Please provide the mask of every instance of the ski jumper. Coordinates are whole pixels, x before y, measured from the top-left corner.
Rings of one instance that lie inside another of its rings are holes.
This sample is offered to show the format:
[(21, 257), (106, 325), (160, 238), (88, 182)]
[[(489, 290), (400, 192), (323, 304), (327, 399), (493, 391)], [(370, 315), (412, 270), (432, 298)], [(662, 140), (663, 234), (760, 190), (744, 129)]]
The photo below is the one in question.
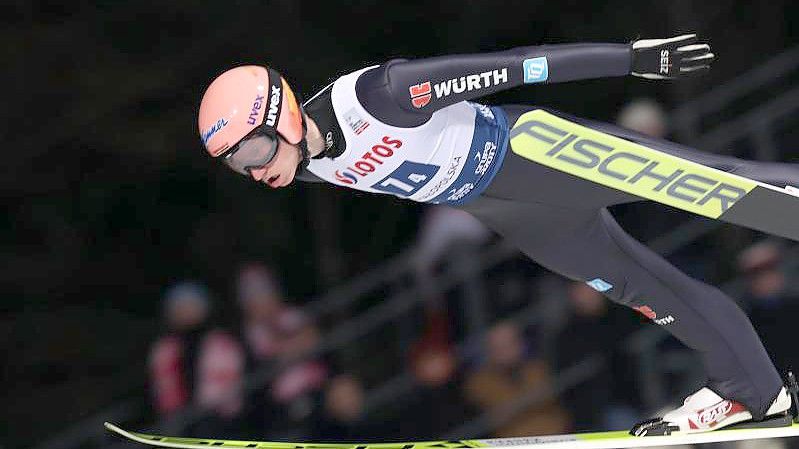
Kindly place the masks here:
[[(536, 262), (558, 274), (587, 283), (613, 301), (640, 311), (701, 355), (709, 379), (707, 386), (724, 398), (742, 402), (760, 420), (783, 384), (750, 322), (733, 300), (716, 288), (691, 278), (623, 231), (606, 208), (612, 205), (636, 201), (642, 198), (537, 164), (511, 151), (509, 133), (522, 113), (545, 108), (519, 105), (496, 107), (469, 102), (478, 97), (525, 84), (542, 84), (582, 79), (628, 75), (631, 71), (631, 46), (624, 44), (569, 44), (517, 48), (495, 53), (444, 56), (417, 60), (392, 60), (380, 66), (369, 67), (339, 78), (305, 103), (306, 112), (315, 120), (326, 142), (324, 152), (313, 159), (299, 177), (307, 181), (324, 181), (350, 188), (461, 208), (474, 215)], [(799, 180), (799, 171), (786, 164), (755, 162), (705, 153), (663, 140), (650, 138), (610, 124), (576, 118), (550, 109), (546, 111), (578, 124), (702, 164), (776, 185), (789, 185)]]

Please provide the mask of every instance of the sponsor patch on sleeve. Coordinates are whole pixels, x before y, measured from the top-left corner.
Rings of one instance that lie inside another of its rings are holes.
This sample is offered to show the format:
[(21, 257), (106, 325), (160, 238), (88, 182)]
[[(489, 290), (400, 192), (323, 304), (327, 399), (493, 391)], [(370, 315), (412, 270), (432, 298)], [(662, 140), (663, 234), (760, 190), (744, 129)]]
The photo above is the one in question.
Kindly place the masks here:
[(596, 278), (585, 283), (595, 290), (599, 292), (605, 292), (611, 289), (613, 286), (609, 283), (600, 278)]
[(546, 57), (537, 57), (535, 58), (527, 59), (523, 61), (524, 80), (524, 84), (545, 82), (548, 78), (548, 63)]

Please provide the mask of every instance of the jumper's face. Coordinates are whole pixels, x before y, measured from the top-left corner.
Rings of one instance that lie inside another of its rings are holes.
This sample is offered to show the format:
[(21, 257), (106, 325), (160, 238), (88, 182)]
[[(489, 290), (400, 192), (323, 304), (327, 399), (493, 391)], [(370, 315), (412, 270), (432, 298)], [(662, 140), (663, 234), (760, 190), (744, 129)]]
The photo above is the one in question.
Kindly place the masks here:
[(302, 158), (300, 150), (298, 146), (289, 143), (282, 138), (278, 138), (278, 144), (277, 151), (271, 161), (265, 165), (257, 167), (250, 167), (249, 172), (251, 176), (255, 181), (262, 182), (273, 188), (285, 187), (293, 182), (297, 169)]

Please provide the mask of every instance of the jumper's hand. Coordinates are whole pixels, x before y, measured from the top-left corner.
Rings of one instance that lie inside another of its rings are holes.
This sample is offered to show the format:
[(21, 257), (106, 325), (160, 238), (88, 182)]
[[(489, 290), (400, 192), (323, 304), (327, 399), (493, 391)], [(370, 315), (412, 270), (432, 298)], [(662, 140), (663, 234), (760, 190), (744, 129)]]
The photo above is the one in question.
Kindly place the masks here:
[(648, 39), (633, 41), (632, 46), (632, 67), (631, 74), (637, 76), (648, 79), (671, 79), (694, 72), (708, 69), (715, 56), (710, 50), (710, 46), (706, 43), (697, 43), (696, 34), (687, 34), (667, 39)]

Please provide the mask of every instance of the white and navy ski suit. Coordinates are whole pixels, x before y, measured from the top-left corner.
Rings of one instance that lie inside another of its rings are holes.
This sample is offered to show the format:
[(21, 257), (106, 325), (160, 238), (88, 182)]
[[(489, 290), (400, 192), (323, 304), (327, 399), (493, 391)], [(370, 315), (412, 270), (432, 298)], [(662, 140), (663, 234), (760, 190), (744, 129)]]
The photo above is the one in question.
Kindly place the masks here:
[[(750, 409), (755, 419), (761, 418), (783, 383), (746, 315), (721, 291), (686, 275), (623, 231), (607, 210), (608, 206), (642, 199), (535, 163), (509, 151), (509, 128), (522, 113), (539, 108), (532, 106), (486, 106), (469, 101), (478, 97), (525, 84), (543, 84), (581, 79), (629, 75), (632, 49), (626, 44), (571, 44), (519, 48), (495, 53), (447, 56), (416, 60), (395, 60), (342, 76), (306, 103), (306, 111), (316, 122), (327, 144), (324, 153), (313, 159), (299, 178), (311, 181), (320, 180), (348, 188), (402, 197), (416, 201), (446, 204), (467, 210), (539, 264), (567, 277), (588, 283), (614, 301), (640, 310), (702, 356), (709, 379), (708, 386), (724, 398), (740, 401)], [(552, 110), (548, 111), (597, 130), (710, 166), (776, 185), (794, 184), (799, 176), (785, 165), (750, 162), (701, 152), (666, 141), (653, 139), (609, 124), (579, 119)]]

